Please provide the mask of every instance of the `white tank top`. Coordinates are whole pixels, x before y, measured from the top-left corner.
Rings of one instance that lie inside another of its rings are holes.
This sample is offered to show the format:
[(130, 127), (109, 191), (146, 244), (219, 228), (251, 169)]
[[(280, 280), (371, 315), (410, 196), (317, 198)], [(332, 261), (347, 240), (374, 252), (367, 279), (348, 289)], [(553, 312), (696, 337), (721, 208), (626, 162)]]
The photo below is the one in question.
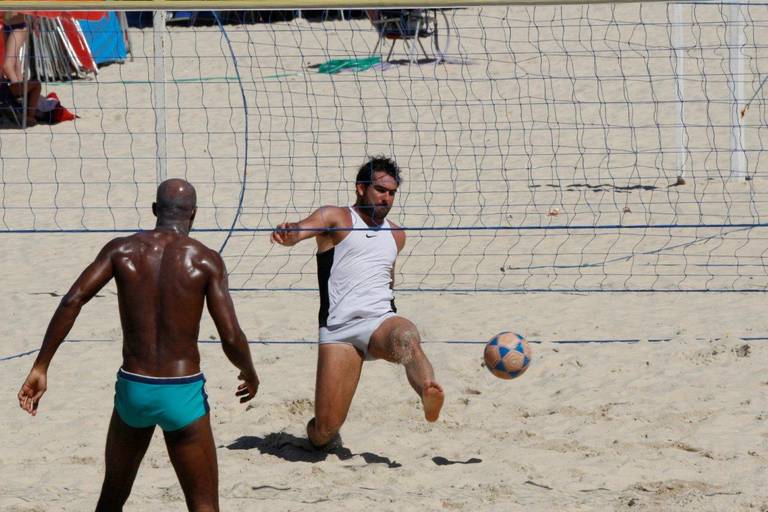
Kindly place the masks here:
[(397, 246), (388, 223), (377, 227), (369, 227), (353, 208), (349, 208), (353, 223), (353, 228), (341, 242), (329, 250), (317, 254), (317, 267), (321, 304), (318, 318), (320, 327), (335, 328), (355, 319), (378, 317), (388, 312), (395, 312), (394, 295), (390, 287), (392, 278), (391, 274), (397, 254)]

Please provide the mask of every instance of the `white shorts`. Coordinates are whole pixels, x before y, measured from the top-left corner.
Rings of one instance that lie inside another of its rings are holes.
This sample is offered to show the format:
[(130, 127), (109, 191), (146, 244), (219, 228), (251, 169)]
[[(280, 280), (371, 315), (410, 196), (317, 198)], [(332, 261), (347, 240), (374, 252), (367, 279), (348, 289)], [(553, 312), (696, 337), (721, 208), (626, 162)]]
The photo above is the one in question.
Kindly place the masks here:
[(319, 344), (334, 343), (343, 343), (350, 344), (359, 350), (363, 355), (366, 360), (375, 359), (369, 355), (368, 350), (370, 339), (375, 330), (386, 320), (391, 317), (396, 316), (396, 314), (390, 311), (378, 317), (356, 319), (340, 326), (330, 328), (322, 327), (319, 330)]

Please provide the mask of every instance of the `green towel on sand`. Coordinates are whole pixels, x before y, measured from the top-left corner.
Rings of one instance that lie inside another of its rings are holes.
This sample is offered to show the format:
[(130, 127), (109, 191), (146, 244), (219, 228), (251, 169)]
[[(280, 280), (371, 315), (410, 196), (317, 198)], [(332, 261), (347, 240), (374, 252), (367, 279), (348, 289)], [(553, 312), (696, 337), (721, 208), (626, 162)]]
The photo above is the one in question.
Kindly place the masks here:
[(358, 72), (366, 71), (375, 65), (381, 62), (381, 56), (373, 56), (368, 58), (356, 59), (338, 59), (330, 60), (322, 64), (318, 68), (319, 73), (334, 74), (346, 69), (352, 70)]

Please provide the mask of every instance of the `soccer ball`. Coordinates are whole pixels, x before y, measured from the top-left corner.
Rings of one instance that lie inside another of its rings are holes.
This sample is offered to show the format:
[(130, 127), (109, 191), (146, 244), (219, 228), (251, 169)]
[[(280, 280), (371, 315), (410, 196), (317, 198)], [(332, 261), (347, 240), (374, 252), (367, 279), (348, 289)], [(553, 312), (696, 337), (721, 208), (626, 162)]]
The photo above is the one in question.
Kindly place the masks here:
[(485, 365), (491, 373), (497, 377), (504, 379), (513, 379), (523, 374), (527, 369), (531, 360), (531, 349), (528, 343), (523, 336), (510, 332), (503, 332), (493, 337), (485, 346), (484, 353)]

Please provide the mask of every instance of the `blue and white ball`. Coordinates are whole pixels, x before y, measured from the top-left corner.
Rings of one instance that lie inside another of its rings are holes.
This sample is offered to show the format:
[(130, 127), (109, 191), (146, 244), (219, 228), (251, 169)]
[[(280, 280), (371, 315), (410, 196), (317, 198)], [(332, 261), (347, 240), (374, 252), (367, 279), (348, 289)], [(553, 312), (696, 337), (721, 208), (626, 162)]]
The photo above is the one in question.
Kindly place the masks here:
[(502, 379), (511, 379), (521, 376), (527, 369), (530, 364), (532, 354), (530, 346), (523, 336), (510, 332), (503, 332), (493, 337), (485, 346), (484, 354), (485, 365), (492, 374)]

